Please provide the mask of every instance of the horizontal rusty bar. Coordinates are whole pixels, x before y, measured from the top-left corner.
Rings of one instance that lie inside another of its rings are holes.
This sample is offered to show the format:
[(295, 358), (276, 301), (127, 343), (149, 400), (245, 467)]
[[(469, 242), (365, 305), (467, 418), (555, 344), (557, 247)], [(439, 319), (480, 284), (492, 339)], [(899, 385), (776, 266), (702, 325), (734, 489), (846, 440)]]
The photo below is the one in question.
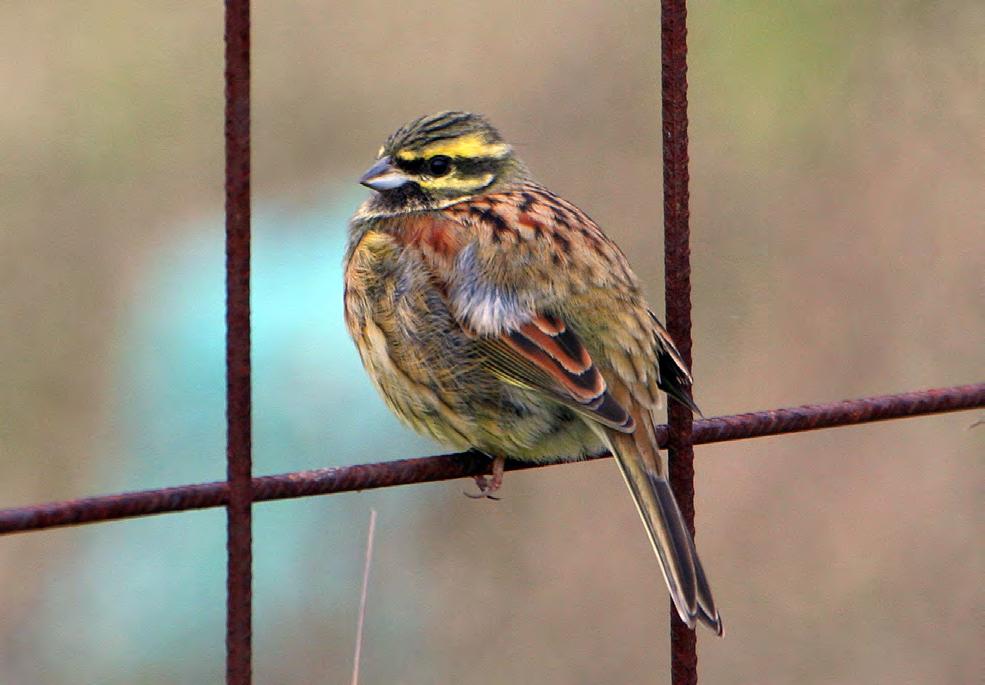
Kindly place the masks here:
[[(696, 444), (719, 442), (860, 424), (884, 420), (965, 410), (985, 407), (985, 383), (967, 385), (704, 419), (694, 422), (693, 438)], [(395, 486), (468, 477), (486, 473), (489, 468), (489, 458), (474, 452), (459, 453), (299, 472), (253, 478), (254, 501), (263, 501)], [(0, 510), (0, 535), (42, 529), (227, 505), (228, 490), (226, 482), (214, 482), (88, 498)], [(545, 464), (507, 462), (507, 470), (535, 468)], [(667, 427), (662, 425), (656, 429), (661, 448), (667, 445)], [(606, 458), (609, 454), (601, 454), (587, 459)]]

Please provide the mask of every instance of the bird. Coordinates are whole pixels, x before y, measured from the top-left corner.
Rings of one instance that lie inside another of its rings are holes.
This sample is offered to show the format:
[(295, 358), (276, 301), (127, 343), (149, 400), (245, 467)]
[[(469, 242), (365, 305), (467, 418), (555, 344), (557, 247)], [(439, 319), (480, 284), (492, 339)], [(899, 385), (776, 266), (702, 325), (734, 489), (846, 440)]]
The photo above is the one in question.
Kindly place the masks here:
[(480, 496), (493, 498), (502, 483), (505, 458), (541, 463), (611, 451), (635, 503), (678, 615), (690, 629), (700, 622), (721, 636), (723, 625), (693, 541), (670, 486), (654, 432), (661, 391), (696, 413), (690, 373), (671, 337), (644, 300), (640, 283), (624, 254), (586, 213), (533, 180), (527, 167), (484, 115), (461, 111), (445, 111), (412, 120), (389, 135), (359, 182), (372, 191), (350, 219), (344, 263), (344, 312), (346, 324), (370, 379), (390, 409), (409, 427), (451, 448), (476, 450), (492, 458), (491, 477), (476, 477)]

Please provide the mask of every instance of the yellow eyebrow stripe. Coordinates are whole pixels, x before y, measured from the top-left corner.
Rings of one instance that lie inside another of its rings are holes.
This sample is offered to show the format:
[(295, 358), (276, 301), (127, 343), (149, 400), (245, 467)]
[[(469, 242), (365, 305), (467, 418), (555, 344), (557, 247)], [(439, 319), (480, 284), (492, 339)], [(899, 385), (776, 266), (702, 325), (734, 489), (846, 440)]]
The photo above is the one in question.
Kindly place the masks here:
[(398, 152), (397, 157), (402, 160), (409, 161), (440, 155), (462, 158), (502, 158), (508, 155), (511, 147), (504, 143), (489, 143), (479, 134), (469, 134), (455, 139), (436, 142), (419, 150)]
[(458, 190), (468, 192), (474, 191), (487, 187), (494, 180), (494, 174), (491, 173), (476, 177), (455, 178), (454, 176), (446, 176), (437, 178), (429, 179), (425, 177), (417, 181), (421, 188), (428, 190)]

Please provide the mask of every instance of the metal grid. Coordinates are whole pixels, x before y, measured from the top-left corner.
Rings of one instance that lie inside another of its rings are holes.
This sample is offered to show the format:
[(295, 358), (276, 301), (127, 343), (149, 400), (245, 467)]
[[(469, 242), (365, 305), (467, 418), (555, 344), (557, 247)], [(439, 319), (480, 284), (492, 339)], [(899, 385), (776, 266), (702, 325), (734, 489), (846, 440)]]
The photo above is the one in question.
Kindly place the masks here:
[(226, 282), (227, 456), (227, 609), (226, 632), (226, 681), (232, 684), (247, 684), (251, 681), (252, 575), (252, 453), (250, 319), (250, 183), (251, 165), (250, 114), (250, 0), (227, 0), (225, 14), (225, 144)]
[[(252, 502), (309, 496), (475, 476), (489, 471), (488, 458), (475, 451), (252, 478), (251, 468), (250, 251), (250, 0), (225, 0), (225, 71), (227, 355), (227, 480), (0, 510), (0, 535), (95, 522), (220, 506), (227, 508), (227, 684), (248, 685), (251, 680), (252, 551)], [(668, 425), (655, 428), (660, 446), (669, 449), (671, 482), (688, 525), (694, 534), (693, 445), (773, 435), (985, 407), (985, 382), (967, 385), (712, 418), (693, 422), (689, 411), (671, 402)], [(691, 365), (691, 330), (686, 55), (686, 0), (661, 0), (661, 26), (666, 324), (687, 363)], [(671, 661), (673, 685), (697, 684), (696, 634), (679, 620), (671, 607)], [(507, 470), (539, 468), (539, 464), (507, 462)], [(606, 458), (606, 453), (588, 459)]]

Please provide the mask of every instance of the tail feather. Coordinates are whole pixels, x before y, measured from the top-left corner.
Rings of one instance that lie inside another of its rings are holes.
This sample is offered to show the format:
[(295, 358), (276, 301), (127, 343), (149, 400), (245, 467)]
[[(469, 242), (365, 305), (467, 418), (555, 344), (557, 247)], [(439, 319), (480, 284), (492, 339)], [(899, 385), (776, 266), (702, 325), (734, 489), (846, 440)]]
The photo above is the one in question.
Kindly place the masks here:
[(635, 502), (658, 560), (673, 602), (682, 621), (693, 628), (697, 622), (705, 623), (719, 635), (723, 632), (722, 622), (714, 603), (708, 582), (691, 537), (668, 481), (660, 472), (659, 455), (652, 440), (639, 433), (647, 431), (645, 425), (638, 424), (637, 434), (627, 435), (606, 431), (605, 435)]
[(720, 615), (715, 605), (711, 590), (699, 558), (692, 538), (688, 534), (688, 539), (690, 543), (696, 570), (698, 607), (700, 620), (714, 630), (718, 636), (723, 636), (724, 626)]

